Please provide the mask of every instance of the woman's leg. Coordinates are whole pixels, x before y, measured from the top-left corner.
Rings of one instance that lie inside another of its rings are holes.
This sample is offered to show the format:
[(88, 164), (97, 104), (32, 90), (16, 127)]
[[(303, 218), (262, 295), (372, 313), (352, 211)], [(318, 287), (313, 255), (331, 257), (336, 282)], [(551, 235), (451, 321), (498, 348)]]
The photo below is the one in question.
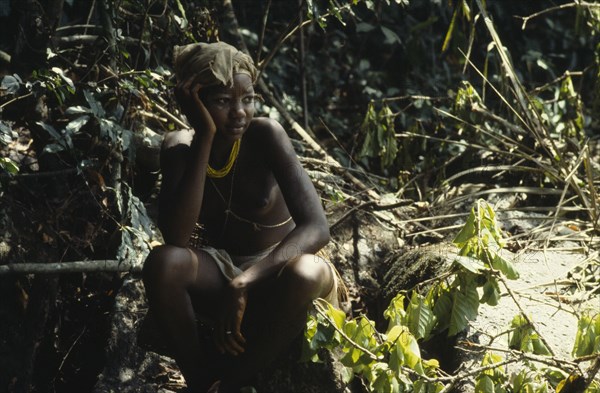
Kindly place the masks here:
[[(205, 252), (165, 245), (152, 250), (145, 262), (143, 272), (143, 278), (150, 309), (173, 354), (189, 388), (193, 391), (205, 392), (213, 381), (209, 366), (215, 362), (203, 356), (206, 352), (198, 335), (195, 313), (210, 316), (214, 315), (217, 301), (226, 281), (210, 256)], [(190, 293), (194, 295), (194, 309)]]
[(249, 293), (248, 305), (244, 321), (244, 333), (247, 340), (247, 346), (244, 353), (232, 359), (223, 377), (219, 392), (234, 392), (246, 383), (271, 361), (275, 360), (278, 355), (289, 348), (294, 339), (303, 331), (306, 323), (307, 313), (314, 299), (326, 296), (333, 286), (333, 272), (327, 262), (315, 255), (304, 255), (288, 262), (278, 276), (267, 281), (264, 285)]

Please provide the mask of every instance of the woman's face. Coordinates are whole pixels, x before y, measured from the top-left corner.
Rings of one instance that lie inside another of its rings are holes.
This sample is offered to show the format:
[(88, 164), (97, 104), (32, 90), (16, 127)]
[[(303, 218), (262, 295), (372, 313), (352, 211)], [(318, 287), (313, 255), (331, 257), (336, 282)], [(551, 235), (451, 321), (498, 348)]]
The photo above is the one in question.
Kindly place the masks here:
[(233, 75), (233, 86), (213, 86), (205, 89), (201, 94), (201, 98), (213, 120), (219, 133), (227, 139), (234, 140), (240, 139), (247, 129), (254, 115), (255, 107), (255, 95), (251, 77), (244, 73), (238, 73)]

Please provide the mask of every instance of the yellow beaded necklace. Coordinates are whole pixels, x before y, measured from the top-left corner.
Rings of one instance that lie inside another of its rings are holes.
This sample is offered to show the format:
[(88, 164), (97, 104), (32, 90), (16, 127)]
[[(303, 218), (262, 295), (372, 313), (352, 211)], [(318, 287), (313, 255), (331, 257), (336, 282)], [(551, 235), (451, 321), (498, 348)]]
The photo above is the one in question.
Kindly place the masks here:
[(212, 178), (221, 178), (227, 175), (230, 171), (233, 166), (238, 155), (241, 142), (241, 139), (237, 139), (234, 143), (230, 154), (227, 162), (223, 168), (217, 170), (213, 169), (209, 164), (207, 170), (207, 175)]

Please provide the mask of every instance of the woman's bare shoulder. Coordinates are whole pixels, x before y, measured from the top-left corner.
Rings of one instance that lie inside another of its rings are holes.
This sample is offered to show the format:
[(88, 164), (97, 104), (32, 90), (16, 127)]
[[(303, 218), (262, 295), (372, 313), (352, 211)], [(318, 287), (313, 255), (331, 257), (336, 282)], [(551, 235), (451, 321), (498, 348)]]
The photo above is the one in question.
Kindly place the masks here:
[(249, 134), (258, 139), (264, 141), (282, 138), (287, 138), (287, 134), (285, 130), (281, 124), (276, 120), (271, 118), (265, 117), (257, 117), (252, 120)]
[(177, 146), (190, 146), (194, 135), (194, 131), (190, 129), (182, 130), (168, 132), (164, 137), (162, 145), (162, 150), (168, 150), (173, 148)]

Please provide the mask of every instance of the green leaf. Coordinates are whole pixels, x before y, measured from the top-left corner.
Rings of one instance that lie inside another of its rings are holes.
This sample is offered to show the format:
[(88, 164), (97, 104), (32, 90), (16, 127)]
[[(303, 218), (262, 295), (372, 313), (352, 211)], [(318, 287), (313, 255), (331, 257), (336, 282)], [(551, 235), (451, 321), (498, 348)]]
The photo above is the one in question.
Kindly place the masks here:
[(510, 326), (512, 330), (509, 334), (509, 341), (508, 346), (512, 349), (520, 349), (524, 337), (527, 333), (525, 328), (529, 327), (527, 321), (522, 314), (517, 314), (512, 320)]
[(359, 33), (364, 33), (369, 32), (375, 29), (377, 27), (369, 23), (363, 22), (361, 22), (356, 25), (356, 32)]
[(4, 157), (0, 157), (0, 167), (7, 171), (8, 173), (12, 174), (16, 174), (19, 172), (19, 168), (14, 161), (13, 162), (10, 158)]
[(551, 355), (550, 351), (549, 350), (543, 342), (537, 333), (534, 333), (530, 335), (530, 336), (532, 343), (533, 351), (531, 351), (535, 354), (540, 355)]
[(86, 100), (88, 103), (91, 110), (95, 117), (102, 118), (105, 116), (105, 112), (100, 103), (96, 100), (91, 92), (87, 90), (84, 90), (83, 92)]
[(0, 86), (0, 89), (4, 90), (11, 94), (17, 94), (19, 90), (22, 83), (23, 83), (21, 79), (18, 74), (14, 74), (12, 75), (5, 75), (2, 79)]
[(68, 123), (65, 127), (65, 131), (69, 134), (77, 133), (89, 120), (89, 116), (85, 115), (84, 115), (75, 119)]
[(521, 313), (513, 318), (511, 325), (512, 330), (509, 335), (509, 348), (541, 355), (549, 355), (550, 353), (548, 349), (533, 328)]
[(458, 255), (453, 262), (463, 267), (469, 271), (473, 273), (477, 274), (486, 269), (485, 265), (479, 260), (470, 256)]
[(58, 131), (51, 125), (41, 121), (39, 121), (35, 123), (39, 125), (44, 129), (44, 130), (48, 132), (53, 139), (58, 142), (62, 141), (62, 137)]
[(404, 356), (404, 361), (407, 366), (412, 369), (422, 374), (424, 371), (421, 362), (421, 358), (420, 349), (416, 340), (413, 335), (408, 332), (403, 332), (396, 344), (400, 346)]
[(335, 323), (337, 327), (341, 329), (344, 325), (346, 318), (346, 314), (342, 311), (334, 307), (330, 304), (328, 302), (327, 306), (328, 305), (327, 315), (329, 315)]
[(475, 287), (468, 288), (459, 290), (452, 292), (452, 308), (449, 327), (448, 336), (453, 336), (462, 331), (467, 327), (469, 321), (475, 319), (477, 315), (479, 304), (479, 296)]
[(495, 391), (495, 387), (494, 383), (490, 377), (486, 375), (483, 375), (478, 378), (476, 383), (474, 392), (477, 393), (494, 393)]
[(404, 309), (404, 303), (405, 297), (401, 292), (390, 301), (388, 308), (384, 311), (384, 317), (389, 321), (387, 330), (389, 335), (389, 330), (398, 325), (406, 325), (406, 313)]
[(468, 241), (468, 240), (477, 235), (475, 224), (475, 210), (476, 209), (472, 208), (469, 216), (466, 221), (461, 230), (454, 239), (452, 243), (456, 244), (459, 248), (463, 248)]
[(66, 148), (62, 145), (58, 143), (51, 143), (53, 144), (49, 144), (44, 147), (43, 151), (47, 153), (55, 153), (66, 150), (64, 149)]
[(82, 114), (88, 114), (92, 113), (90, 109), (86, 107), (82, 106), (73, 106), (71, 107), (70, 107), (65, 110), (65, 114), (69, 115)]
[(452, 17), (449, 27), (446, 33), (442, 47), (442, 52), (445, 52), (448, 48), (450, 42), (456, 25), (456, 20), (461, 7), (457, 6), (456, 6), (454, 11)]
[[(481, 365), (484, 366), (490, 366), (499, 363), (503, 361), (503, 357), (501, 355), (490, 352), (486, 352), (482, 360)], [(493, 381), (497, 382), (501, 382), (502, 378), (505, 377), (505, 374), (501, 367), (495, 367), (490, 369), (484, 370), (482, 373), (490, 377)]]
[(577, 331), (575, 341), (572, 352), (573, 356), (577, 357), (589, 355), (598, 350), (598, 343), (600, 335), (600, 313), (596, 314), (593, 316), (588, 312), (582, 314), (578, 321)]
[(493, 276), (488, 276), (487, 280), (483, 286), (483, 294), (480, 300), (480, 303), (486, 303), (492, 306), (497, 306), (500, 296), (500, 290), (498, 282)]
[(504, 274), (508, 279), (519, 279), (519, 274), (512, 263), (504, 259), (500, 255), (496, 254), (492, 260), (491, 265), (494, 269), (498, 270)]
[(381, 30), (385, 37), (384, 43), (390, 45), (401, 43), (401, 39), (400, 38), (395, 32), (388, 28), (384, 26), (380, 26)]
[(434, 304), (433, 311), (437, 319), (438, 323), (436, 327), (437, 331), (442, 331), (449, 328), (451, 319), (453, 303), (453, 299), (448, 289), (444, 289)]
[(407, 310), (408, 322), (408, 326), (412, 334), (418, 339), (428, 339), (433, 328), (436, 322), (435, 316), (429, 305), (425, 303), (424, 297), (414, 292), (413, 293)]

